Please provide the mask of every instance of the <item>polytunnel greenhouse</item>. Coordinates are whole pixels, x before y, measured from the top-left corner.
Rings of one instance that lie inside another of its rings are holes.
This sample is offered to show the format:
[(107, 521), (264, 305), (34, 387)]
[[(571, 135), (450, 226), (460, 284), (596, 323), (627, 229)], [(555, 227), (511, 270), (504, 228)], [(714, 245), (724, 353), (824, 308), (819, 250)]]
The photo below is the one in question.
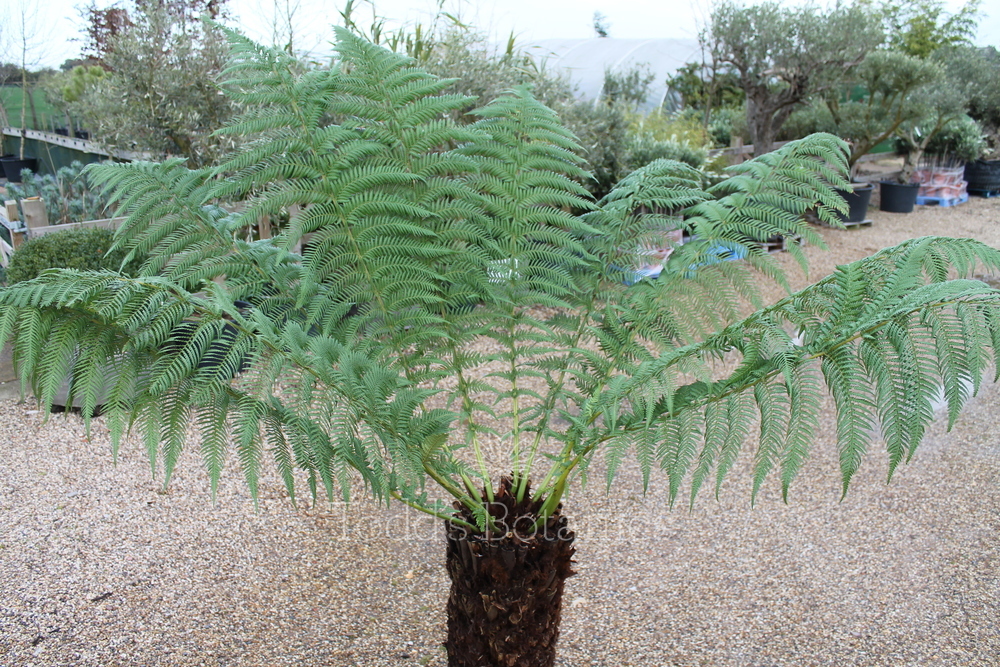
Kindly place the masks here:
[(566, 71), (577, 86), (578, 94), (585, 99), (598, 99), (602, 92), (606, 72), (623, 72), (636, 67), (643, 67), (654, 75), (647, 98), (639, 111), (648, 112), (662, 106), (673, 107), (665, 81), (688, 62), (700, 61), (701, 53), (697, 39), (636, 39), (592, 38), (587, 39), (551, 39), (535, 40), (524, 46), (524, 51), (549, 70)]

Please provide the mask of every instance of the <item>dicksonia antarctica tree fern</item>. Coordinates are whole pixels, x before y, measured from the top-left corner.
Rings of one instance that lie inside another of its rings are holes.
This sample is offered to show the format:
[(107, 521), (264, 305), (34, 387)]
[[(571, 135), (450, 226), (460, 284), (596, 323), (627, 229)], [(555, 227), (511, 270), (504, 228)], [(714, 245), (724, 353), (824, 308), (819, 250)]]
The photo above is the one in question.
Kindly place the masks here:
[[(170, 478), (192, 421), (213, 487), (232, 451), (253, 494), (265, 459), (272, 459), (294, 501), (297, 470), (307, 475), (312, 492), (347, 496), (357, 478), (379, 500), (395, 499), (445, 520), (465, 537), (500, 535), (525, 545), (557, 518), (562, 499), (595, 459), (602, 458), (609, 486), (625, 456), (634, 455), (646, 481), (657, 467), (668, 480), (671, 501), (686, 489), (689, 503), (707, 482), (717, 489), (753, 435), (752, 492), (774, 478), (785, 494), (809, 453), (825, 391), (836, 403), (840, 466), (844, 493), (876, 434), (882, 434), (891, 470), (914, 454), (943, 386), (950, 422), (996, 360), (1000, 338), (1000, 299), (974, 272), (1000, 269), (1000, 252), (972, 240), (919, 238), (844, 267), (815, 285), (762, 309), (753, 286), (762, 275), (782, 282), (781, 270), (757, 242), (776, 235), (823, 243), (802, 219), (808, 209), (829, 222), (843, 203), (833, 188), (845, 186), (848, 148), (832, 135), (815, 135), (728, 170), (727, 180), (711, 186), (702, 173), (681, 163), (659, 160), (629, 175), (601, 202), (590, 200), (575, 138), (525, 89), (518, 89), (474, 112), (479, 122), (459, 127), (448, 113), (469, 103), (405, 58), (340, 30), (335, 67), (307, 69), (284, 52), (255, 45), (232, 31), (227, 91), (247, 112), (219, 132), (240, 136), (240, 150), (218, 168), (189, 170), (181, 160), (92, 167), (89, 174), (128, 215), (116, 245), (146, 260), (138, 278), (111, 272), (53, 271), (0, 292), (0, 340), (10, 340), (22, 379), (48, 407), (66, 376), (87, 420), (101, 402), (116, 445), (129, 430), (143, 436), (152, 465)], [(516, 651), (498, 635), (464, 647), (448, 641), (453, 664), (544, 664), (554, 655), (559, 600), (551, 634), (521, 652), (545, 653), (540, 662), (504, 662)], [(673, 229), (685, 229), (690, 241), (673, 248), (658, 279), (635, 281), (636, 259)], [(290, 220), (273, 238), (255, 239), (250, 232), (260, 218)], [(472, 619), (452, 631), (488, 633)], [(514, 526), (505, 512), (527, 512), (531, 520)], [(566, 549), (559, 582), (570, 574)], [(511, 595), (538, 597), (530, 586)], [(744, 318), (747, 302), (760, 309)]]

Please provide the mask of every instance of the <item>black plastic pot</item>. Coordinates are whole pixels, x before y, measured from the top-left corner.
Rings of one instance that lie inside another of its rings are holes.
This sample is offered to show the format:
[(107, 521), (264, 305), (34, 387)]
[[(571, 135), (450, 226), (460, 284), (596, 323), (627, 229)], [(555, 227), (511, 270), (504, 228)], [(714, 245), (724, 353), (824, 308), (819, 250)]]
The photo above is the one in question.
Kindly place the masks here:
[(55, 134), (61, 136), (68, 137), (69, 135), (69, 129), (67, 128), (55, 128), (54, 131)]
[(9, 183), (21, 183), (21, 171), (24, 169), (29, 169), (33, 172), (37, 171), (38, 160), (34, 157), (21, 159), (16, 157), (8, 157), (0, 158), (0, 165), (2, 165), (4, 174)]
[(874, 185), (870, 183), (865, 184), (858, 184), (854, 189), (849, 191), (841, 190), (836, 190), (845, 200), (848, 204), (850, 208), (847, 214), (838, 214), (842, 222), (861, 222), (865, 220), (872, 193), (874, 189)]
[(909, 213), (913, 211), (920, 185), (915, 183), (905, 184), (892, 182), (880, 181), (880, 210), (885, 212), (900, 213)]
[(978, 160), (966, 164), (964, 177), (968, 184), (968, 190), (987, 193), (1000, 191), (1000, 160)]

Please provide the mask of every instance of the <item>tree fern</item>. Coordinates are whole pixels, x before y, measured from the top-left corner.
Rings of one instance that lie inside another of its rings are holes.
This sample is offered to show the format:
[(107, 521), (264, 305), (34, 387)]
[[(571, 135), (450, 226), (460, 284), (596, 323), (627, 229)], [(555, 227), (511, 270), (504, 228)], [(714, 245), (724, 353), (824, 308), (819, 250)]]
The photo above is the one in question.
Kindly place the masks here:
[[(914, 454), (942, 389), (951, 422), (999, 352), (1000, 313), (997, 293), (971, 278), (979, 268), (1000, 269), (999, 253), (970, 239), (917, 239), (841, 268), (828, 278), (762, 309), (754, 286), (762, 275), (782, 281), (780, 268), (758, 243), (777, 234), (822, 244), (802, 216), (809, 209), (828, 222), (843, 205), (833, 188), (845, 186), (847, 147), (830, 135), (815, 135), (729, 170), (727, 179), (711, 187), (701, 173), (677, 162), (657, 161), (633, 172), (599, 203), (588, 198), (576, 140), (526, 88), (517, 89), (475, 112), (478, 121), (462, 127), (447, 119), (467, 102), (409, 60), (340, 30), (334, 67), (313, 69), (229, 31), (233, 53), (226, 89), (246, 111), (222, 132), (240, 136), (240, 149), (216, 169), (189, 170), (180, 161), (92, 167), (90, 173), (128, 216), (116, 239), (120, 248), (149, 257), (138, 277), (57, 270), (0, 292), (2, 339), (10, 339), (21, 376), (46, 408), (67, 375), (88, 419), (102, 401), (115, 443), (134, 429), (169, 478), (193, 420), (213, 490), (228, 461), (238, 467), (254, 495), (266, 460), (271, 459), (294, 500), (296, 470), (304, 471), (311, 493), (346, 497), (356, 478), (379, 500), (397, 500), (443, 518), (454, 500), (485, 530), (493, 520), (486, 509), (497, 473), (513, 470), (511, 493), (547, 518), (598, 454), (605, 462), (609, 486), (626, 455), (635, 454), (645, 484), (659, 466), (674, 501), (686, 487), (690, 503), (706, 484), (719, 487), (748, 448), (754, 497), (775, 477), (785, 495), (808, 455), (824, 388), (837, 406), (841, 480), (846, 491), (876, 433), (884, 436), (891, 471)], [(633, 280), (637, 252), (679, 228), (691, 239), (672, 249), (657, 280)], [(272, 239), (255, 239), (250, 231), (260, 218), (295, 213)], [(495, 457), (486, 440), (504, 442), (506, 456)], [(744, 318), (747, 302), (760, 309)]]

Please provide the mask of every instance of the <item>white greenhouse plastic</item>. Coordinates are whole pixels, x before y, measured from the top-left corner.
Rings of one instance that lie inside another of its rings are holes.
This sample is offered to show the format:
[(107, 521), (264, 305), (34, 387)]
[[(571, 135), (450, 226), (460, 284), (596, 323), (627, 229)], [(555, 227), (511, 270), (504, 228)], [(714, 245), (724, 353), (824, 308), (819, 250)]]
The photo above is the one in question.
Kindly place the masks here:
[(565, 70), (576, 85), (581, 98), (592, 100), (600, 98), (604, 82), (605, 71), (622, 72), (636, 66), (646, 65), (655, 77), (649, 88), (649, 94), (645, 103), (639, 110), (647, 112), (662, 106), (668, 93), (666, 79), (687, 63), (702, 60), (697, 39), (637, 39), (592, 38), (588, 39), (551, 39), (535, 40), (518, 46), (549, 70)]

